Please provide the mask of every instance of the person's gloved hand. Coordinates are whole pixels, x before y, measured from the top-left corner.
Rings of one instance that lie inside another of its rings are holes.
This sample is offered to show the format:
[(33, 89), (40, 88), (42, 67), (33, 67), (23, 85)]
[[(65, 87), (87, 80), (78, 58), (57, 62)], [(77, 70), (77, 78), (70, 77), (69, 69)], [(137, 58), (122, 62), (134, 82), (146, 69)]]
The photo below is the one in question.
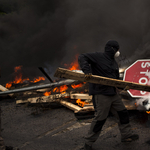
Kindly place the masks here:
[(85, 78), (84, 76), (85, 80), (89, 80), (92, 76), (92, 73), (85, 74)]

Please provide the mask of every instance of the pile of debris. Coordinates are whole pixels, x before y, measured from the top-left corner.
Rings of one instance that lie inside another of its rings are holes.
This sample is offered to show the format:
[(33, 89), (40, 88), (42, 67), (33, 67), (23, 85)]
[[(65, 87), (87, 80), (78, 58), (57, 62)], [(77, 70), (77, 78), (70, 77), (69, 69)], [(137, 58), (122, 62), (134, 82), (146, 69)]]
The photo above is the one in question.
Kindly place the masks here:
[[(26, 104), (24, 103), (39, 104), (54, 103), (60, 104), (72, 110), (76, 113), (90, 112), (94, 112), (94, 109), (92, 101), (92, 96), (89, 96), (88, 91), (88, 82), (76, 80), (69, 79), (65, 79), (60, 81), (47, 84), (43, 84), (34, 86), (22, 87), (23, 88), (13, 89), (13, 88), (9, 90), (6, 88), (2, 86), (0, 86), (0, 90), (4, 92), (0, 92), (0, 95), (4, 95), (6, 94), (10, 96), (11, 97), (15, 97), (16, 99), (16, 104)], [(136, 109), (135, 103), (134, 99), (133, 102), (128, 95), (129, 94), (125, 91), (120, 90), (120, 95), (121, 95), (123, 99), (122, 100), (128, 110), (131, 110)]]

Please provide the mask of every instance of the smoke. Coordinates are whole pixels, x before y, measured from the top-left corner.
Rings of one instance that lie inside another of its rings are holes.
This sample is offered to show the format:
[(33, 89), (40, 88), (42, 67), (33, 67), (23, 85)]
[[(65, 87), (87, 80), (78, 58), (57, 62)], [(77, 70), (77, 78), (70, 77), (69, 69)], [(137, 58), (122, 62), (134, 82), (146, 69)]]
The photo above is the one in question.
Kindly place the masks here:
[(136, 100), (137, 109), (140, 110), (150, 110), (150, 94), (149, 94), (145, 96), (144, 96), (141, 98)]
[(149, 17), (150, 11), (148, 6), (150, 2), (147, 0), (128, 0), (124, 1), (114, 0), (81, 0), (41, 0), (0, 0), (0, 11), (5, 13), (4, 15), (0, 15), (0, 48), (1, 52), (0, 56), (2, 77), (1, 80), (3, 81), (5, 76), (7, 76), (12, 73), (15, 66), (22, 65), (26, 73), (30, 76), (32, 76), (40, 74), (38, 67), (46, 68), (47, 72), (54, 72), (58, 66), (62, 66), (67, 63), (71, 63), (77, 53), (78, 54), (88, 52), (103, 51), (106, 42), (110, 39), (114, 39), (118, 41), (120, 45), (120, 49), (122, 56), (120, 61), (122, 66), (131, 64), (135, 60), (141, 58), (148, 58), (150, 55), (149, 47), (150, 47), (149, 39), (150, 35), (150, 26)]

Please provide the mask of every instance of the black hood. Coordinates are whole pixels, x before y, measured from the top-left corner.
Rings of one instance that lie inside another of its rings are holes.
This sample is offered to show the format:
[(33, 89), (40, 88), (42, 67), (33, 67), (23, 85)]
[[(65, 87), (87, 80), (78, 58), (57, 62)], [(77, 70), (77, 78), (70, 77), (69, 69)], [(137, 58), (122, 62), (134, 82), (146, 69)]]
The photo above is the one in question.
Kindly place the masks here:
[(113, 40), (110, 40), (106, 43), (105, 48), (105, 55), (106, 53), (109, 57), (114, 58), (115, 53), (119, 50), (119, 45), (117, 41)]

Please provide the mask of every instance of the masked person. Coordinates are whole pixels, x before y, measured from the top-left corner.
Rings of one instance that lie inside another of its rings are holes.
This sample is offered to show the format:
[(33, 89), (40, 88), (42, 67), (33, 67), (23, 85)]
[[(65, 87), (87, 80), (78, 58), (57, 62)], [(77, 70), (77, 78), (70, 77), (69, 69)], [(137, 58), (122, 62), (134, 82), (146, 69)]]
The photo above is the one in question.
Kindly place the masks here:
[[(85, 136), (85, 141), (84, 150), (92, 150), (92, 145), (98, 138), (100, 134), (102, 128), (107, 118), (110, 111), (117, 117), (119, 121), (118, 124), (120, 130), (121, 136), (121, 141), (124, 142), (130, 142), (139, 138), (140, 137), (136, 134), (132, 133), (130, 124), (129, 123), (129, 117), (128, 112), (123, 103), (120, 96), (119, 96), (117, 92), (116, 87), (103, 85), (99, 84), (89, 83), (89, 95), (93, 95), (93, 103), (95, 110), (95, 117), (94, 117), (92, 122), (88, 133), (86, 137)], [(91, 74), (115, 79), (119, 79), (119, 68), (117, 63), (114, 57), (118, 57), (120, 55), (118, 42), (114, 40), (111, 40), (106, 43), (104, 52), (97, 52), (81, 54), (78, 59), (80, 67), (85, 74), (85, 78), (90, 78)]]

